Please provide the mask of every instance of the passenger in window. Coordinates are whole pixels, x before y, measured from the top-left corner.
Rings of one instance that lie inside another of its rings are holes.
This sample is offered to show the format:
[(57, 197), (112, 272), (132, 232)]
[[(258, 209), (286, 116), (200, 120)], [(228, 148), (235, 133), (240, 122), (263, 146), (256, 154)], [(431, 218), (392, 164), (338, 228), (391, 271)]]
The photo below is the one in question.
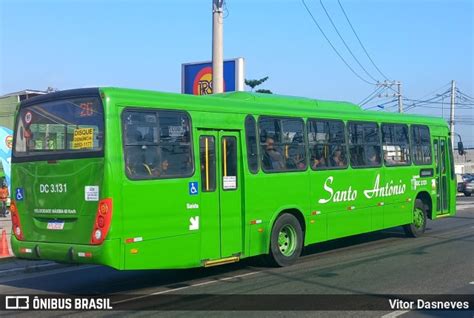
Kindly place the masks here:
[(128, 151), (126, 162), (126, 168), (129, 175), (133, 177), (142, 176), (149, 176), (153, 174), (152, 167), (145, 163), (143, 154), (142, 150), (138, 147), (131, 147)]
[(338, 147), (334, 150), (333, 155), (330, 159), (332, 168), (333, 167), (342, 167), (346, 165), (345, 162), (345, 161), (342, 157), (342, 151), (340, 147)]
[(280, 152), (278, 152), (275, 148), (274, 143), (274, 139), (270, 137), (269, 136), (266, 140), (265, 145), (265, 150), (264, 157), (263, 159), (264, 163), (268, 169), (277, 170), (283, 170), (285, 167), (284, 159)]
[(378, 160), (376, 152), (372, 149), (371, 148), (368, 152), (368, 165), (371, 166), (378, 166), (379, 164), (379, 160)]
[(287, 168), (292, 169), (297, 169), (302, 170), (306, 168), (305, 160), (305, 156), (301, 154), (297, 153), (297, 154), (291, 156), (287, 161)]
[(318, 150), (317, 152), (316, 150), (315, 155), (313, 158), (312, 169), (317, 170), (315, 169), (320, 169), (326, 166), (326, 161), (324, 157)]
[(165, 176), (169, 175), (169, 163), (168, 159), (163, 159), (159, 167), (158, 168), (154, 170), (154, 175), (157, 176)]

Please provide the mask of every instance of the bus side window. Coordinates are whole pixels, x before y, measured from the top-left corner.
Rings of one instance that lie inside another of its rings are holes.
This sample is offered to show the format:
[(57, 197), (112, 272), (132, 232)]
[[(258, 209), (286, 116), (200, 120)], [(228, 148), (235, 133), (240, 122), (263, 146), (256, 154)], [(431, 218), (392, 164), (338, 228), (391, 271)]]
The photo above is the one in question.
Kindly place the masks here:
[(258, 159), (258, 150), (257, 141), (256, 126), (256, 122), (254, 118), (250, 115), (248, 115), (245, 120), (246, 143), (247, 149), (247, 158), (249, 169), (251, 173), (257, 173), (259, 168)]
[(411, 125), (411, 141), (413, 161), (416, 165), (428, 165), (432, 163), (431, 146), (431, 141), (429, 128), (427, 126), (417, 125)]
[(283, 140), (283, 154), (285, 162), (285, 170), (306, 170), (306, 148), (304, 134), (304, 123), (301, 119), (293, 118), (289, 118), (287, 119), (281, 119), (281, 123)]
[(126, 173), (129, 178), (134, 179), (157, 179), (189, 177), (194, 171), (190, 131), (190, 121), (187, 113), (180, 111), (157, 110), (151, 109), (145, 109), (141, 110), (125, 110), (122, 115), (122, 119), (124, 142), (124, 152)]
[(384, 162), (386, 166), (405, 165), (410, 164), (409, 147), (408, 126), (400, 124), (382, 124), (382, 135)]
[(306, 154), (304, 132), (304, 123), (302, 119), (298, 118), (280, 118), (260, 117), (259, 122), (259, 129), (262, 169), (266, 172), (297, 171), (306, 170)]
[(215, 145), (215, 140), (213, 136), (200, 136), (200, 160), (201, 178), (202, 192), (211, 192), (215, 191), (216, 185), (216, 168)]
[(346, 141), (343, 122), (335, 120), (308, 120), (308, 141), (310, 149), (310, 165), (313, 170), (318, 170), (330, 168), (338, 169), (347, 167)]
[(349, 139), (351, 160), (351, 166), (356, 167), (377, 167), (381, 166), (381, 151), (380, 136), (378, 126), (376, 123), (368, 122), (349, 122)]

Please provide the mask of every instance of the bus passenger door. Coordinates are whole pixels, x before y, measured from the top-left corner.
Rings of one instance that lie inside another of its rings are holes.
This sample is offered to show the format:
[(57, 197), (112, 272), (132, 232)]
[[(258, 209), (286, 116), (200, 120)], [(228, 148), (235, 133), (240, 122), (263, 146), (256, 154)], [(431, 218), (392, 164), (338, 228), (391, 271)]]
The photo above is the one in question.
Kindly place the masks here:
[(218, 167), (220, 179), (219, 185), (220, 199), (220, 219), (221, 241), (221, 257), (235, 256), (240, 255), (242, 248), (242, 234), (243, 230), (242, 219), (242, 202), (241, 191), (242, 187), (241, 183), (242, 179), (240, 176), (241, 172), (241, 157), (239, 133), (233, 132), (219, 131), (220, 143), (220, 167)]
[(238, 132), (201, 130), (199, 136), (201, 184), (201, 218), (200, 222), (201, 236), (201, 259), (205, 261), (239, 255), (242, 250), (242, 239), (243, 227), (242, 223), (241, 172), (241, 161), (240, 140)]
[(435, 179), (436, 177), (436, 195), (437, 199), (436, 206), (436, 214), (438, 215), (442, 214), (449, 213), (449, 172), (450, 167), (448, 164), (448, 147), (450, 146), (447, 142), (447, 137), (435, 137), (434, 142), (434, 153), (436, 168)]

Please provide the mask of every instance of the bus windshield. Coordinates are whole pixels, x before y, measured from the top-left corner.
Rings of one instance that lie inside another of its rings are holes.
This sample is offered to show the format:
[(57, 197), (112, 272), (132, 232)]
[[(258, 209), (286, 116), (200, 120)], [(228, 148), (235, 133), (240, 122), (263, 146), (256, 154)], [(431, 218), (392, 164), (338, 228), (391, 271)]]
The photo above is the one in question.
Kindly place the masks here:
[(102, 106), (99, 98), (91, 97), (51, 101), (21, 108), (17, 118), (13, 156), (18, 159), (22, 158), (35, 160), (34, 158), (40, 159), (53, 154), (52, 159), (59, 158), (74, 158), (76, 154), (84, 155), (93, 153), (97, 154), (102, 152), (104, 140), (104, 119)]

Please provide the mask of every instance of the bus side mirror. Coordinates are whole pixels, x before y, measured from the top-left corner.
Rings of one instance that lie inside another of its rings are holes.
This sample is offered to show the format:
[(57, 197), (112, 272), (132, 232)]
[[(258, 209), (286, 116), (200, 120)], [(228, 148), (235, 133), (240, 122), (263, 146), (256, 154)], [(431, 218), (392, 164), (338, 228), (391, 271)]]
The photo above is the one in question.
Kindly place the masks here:
[(465, 151), (464, 150), (463, 144), (460, 140), (460, 142), (458, 142), (458, 151), (459, 155), (464, 155)]

